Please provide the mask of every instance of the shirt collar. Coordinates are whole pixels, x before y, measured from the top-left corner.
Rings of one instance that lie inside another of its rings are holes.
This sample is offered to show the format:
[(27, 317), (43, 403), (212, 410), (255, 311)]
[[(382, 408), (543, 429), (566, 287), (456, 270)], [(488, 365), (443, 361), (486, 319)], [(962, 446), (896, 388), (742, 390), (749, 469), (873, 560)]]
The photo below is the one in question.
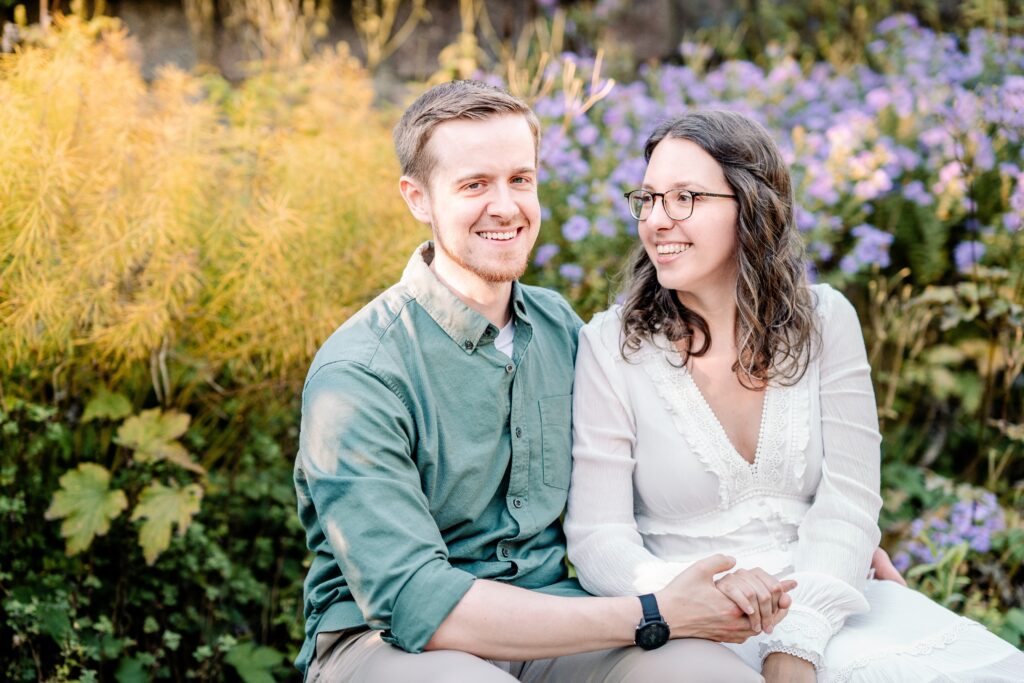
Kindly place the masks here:
[[(469, 307), (439, 280), (429, 267), (433, 257), (434, 244), (428, 240), (416, 249), (403, 273), (402, 282), (409, 290), (423, 309), (427, 312), (452, 340), (466, 351), (472, 353), (481, 343), (493, 343), (499, 330), (483, 316)], [(512, 305), (513, 317), (529, 324), (522, 288), (515, 280), (512, 284)]]

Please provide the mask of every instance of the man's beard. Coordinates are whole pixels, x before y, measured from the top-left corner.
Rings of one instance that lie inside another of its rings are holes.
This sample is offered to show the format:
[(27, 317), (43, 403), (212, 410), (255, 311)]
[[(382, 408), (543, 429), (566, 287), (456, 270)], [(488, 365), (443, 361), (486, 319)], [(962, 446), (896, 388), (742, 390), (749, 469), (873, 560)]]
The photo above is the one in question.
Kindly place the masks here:
[(528, 254), (523, 257), (520, 262), (510, 262), (497, 269), (485, 269), (467, 262), (447, 247), (441, 236), (440, 231), (434, 230), (434, 242), (447, 256), (453, 263), (472, 273), (486, 282), (496, 284), (518, 280), (525, 272), (528, 261)]

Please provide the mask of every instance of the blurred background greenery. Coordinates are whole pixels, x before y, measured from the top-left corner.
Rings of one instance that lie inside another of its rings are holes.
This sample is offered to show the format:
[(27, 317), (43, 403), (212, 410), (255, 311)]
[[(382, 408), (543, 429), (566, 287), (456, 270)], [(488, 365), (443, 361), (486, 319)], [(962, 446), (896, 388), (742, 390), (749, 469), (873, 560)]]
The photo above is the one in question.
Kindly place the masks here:
[[(395, 279), (426, 230), (411, 220), (398, 197), (390, 130), (403, 106), (431, 82), (473, 76), (503, 84), (532, 102), (541, 115), (544, 230), (526, 281), (559, 289), (585, 318), (614, 301), (622, 256), (636, 237), (614, 197), (642, 176), (640, 145), (656, 121), (690, 107), (723, 106), (749, 111), (775, 132), (795, 171), (798, 211), (814, 278), (840, 287), (858, 306), (871, 357), (884, 436), (884, 542), (918, 588), (1020, 646), (1024, 639), (1024, 380), (1024, 271), (1020, 221), (1024, 211), (1024, 26), (1021, 3), (1004, 0), (763, 3), (753, 0), (711, 3), (699, 17), (690, 3), (367, 0), (186, 0), (182, 3), (83, 2), (24, 6), (0, 0), (4, 18), (0, 80), (0, 675), (9, 680), (284, 680), (302, 638), (301, 585), (307, 560), (291, 482), (301, 383), (317, 345), (351, 314)], [(181, 17), (183, 44), (162, 48), (147, 14)]]

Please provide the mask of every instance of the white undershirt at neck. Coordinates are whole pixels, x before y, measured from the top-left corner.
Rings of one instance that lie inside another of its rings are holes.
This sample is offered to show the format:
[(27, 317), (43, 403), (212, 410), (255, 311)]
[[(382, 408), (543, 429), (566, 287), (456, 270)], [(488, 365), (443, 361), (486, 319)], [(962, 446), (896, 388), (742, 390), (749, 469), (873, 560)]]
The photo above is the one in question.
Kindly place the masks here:
[(514, 318), (510, 318), (509, 322), (505, 326), (501, 328), (494, 342), (496, 348), (511, 359), (513, 355), (514, 337), (515, 333)]

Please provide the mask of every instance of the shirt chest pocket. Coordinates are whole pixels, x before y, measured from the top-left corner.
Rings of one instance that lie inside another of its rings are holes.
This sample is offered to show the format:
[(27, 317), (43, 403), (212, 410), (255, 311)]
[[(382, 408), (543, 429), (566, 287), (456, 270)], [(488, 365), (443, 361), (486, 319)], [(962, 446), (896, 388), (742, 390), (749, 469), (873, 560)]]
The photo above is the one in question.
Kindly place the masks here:
[(570, 482), (571, 460), (571, 395), (546, 397), (539, 400), (543, 478), (543, 484), (567, 491)]

